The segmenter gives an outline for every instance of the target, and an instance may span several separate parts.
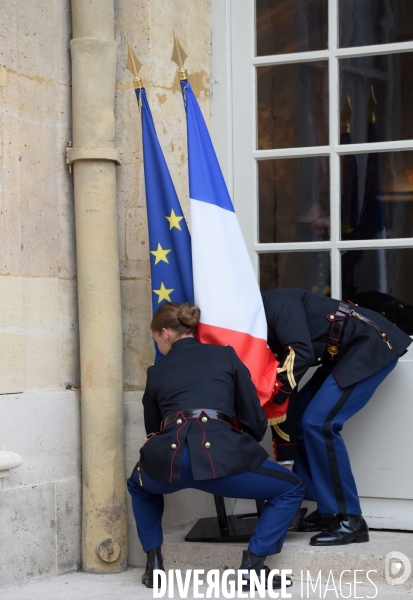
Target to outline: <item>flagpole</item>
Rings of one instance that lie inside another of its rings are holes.
[[[373,85],[371,83],[370,96],[370,97],[368,105],[368,122],[371,123],[376,123],[376,117],[377,101],[375,96],[374,89]]]
[[[257,281],[235,212],[213,146],[206,124],[192,90],[184,64],[187,57],[174,32],[174,45],[171,60],[177,64],[187,117],[189,187],[190,191],[193,263],[194,267],[194,287],[195,299],[205,317],[198,326],[198,338],[201,342],[233,346],[239,357],[253,374],[252,379],[267,407],[267,416],[278,423],[285,421],[286,402],[282,407],[271,402],[276,389],[276,372],[277,362],[267,345],[267,328],[262,300]],[[216,519],[200,519],[186,536],[186,541],[226,541],[244,537],[246,533],[242,522],[235,517],[226,515],[223,497],[215,496],[220,534],[216,531]],[[243,285],[247,280],[251,284],[243,299],[245,311],[240,309],[237,317],[233,318],[237,302],[231,299],[235,289],[245,289],[239,284],[241,272]],[[257,500],[257,512],[259,516],[263,509],[263,501]],[[210,234],[213,230],[217,244],[210,244]],[[221,293],[225,289],[225,301],[221,304]]]
[[[343,109],[341,113],[341,128],[340,133],[351,133],[351,126],[350,124],[352,113],[351,97],[348,93],[346,99]]]

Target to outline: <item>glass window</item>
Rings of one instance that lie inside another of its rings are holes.
[[[328,0],[256,0],[256,40],[257,56],[291,53],[326,49],[328,40]]]
[[[328,144],[328,61],[317,61],[294,64],[287,64],[258,67],[257,72],[258,149],[264,149],[299,147],[324,145]]]
[[[299,288],[325,295],[330,295],[330,253],[321,251],[311,252],[265,253],[259,255],[260,269],[260,288],[262,292],[277,288]]]
[[[257,195],[253,203],[246,193],[244,202],[251,204],[249,226],[253,228],[258,221],[257,238],[250,236],[251,250],[258,253],[261,290],[296,287],[327,295],[333,282],[333,294],[382,312],[406,331],[413,335],[413,246],[413,183],[413,14],[413,0],[333,0],[330,5],[338,5],[338,17],[333,25],[339,36],[328,36],[328,0],[255,0],[256,28],[256,53],[259,58],[254,59],[256,75],[256,149],[269,152],[255,154],[257,168],[252,176]],[[366,144],[362,153],[342,154],[347,144]],[[329,89],[329,65],[334,75],[338,66],[338,88]],[[335,146],[336,135],[329,136],[329,124],[340,129],[340,147]],[[405,52],[385,45],[379,51],[371,45],[395,44],[406,43]],[[359,240],[373,240],[375,248],[358,250]],[[329,224],[332,215],[340,218],[340,232]],[[405,248],[391,248],[391,240],[400,240]],[[368,152],[376,142],[384,152]],[[342,290],[335,269],[339,270],[340,261]],[[297,55],[293,61],[284,57],[285,53]],[[311,242],[311,251],[305,251],[306,242]],[[337,52],[340,47],[357,49]],[[328,152],[329,156],[311,156]]]
[[[351,99],[352,113],[350,121],[352,143],[364,143],[370,141],[387,141],[413,139],[413,80],[411,74],[413,70],[413,52],[357,57],[339,60],[340,80],[340,90],[341,108],[343,108],[348,95]],[[374,114],[376,132],[375,139],[369,139],[370,131],[368,125],[371,112]]]
[[[339,29],[340,47],[352,47],[401,42],[413,40],[413,0],[339,0]]]
[[[413,152],[409,151],[376,153],[341,156],[341,207],[342,239],[386,239],[407,237],[413,237]],[[368,125],[374,128],[374,124]]]
[[[271,243],[303,241],[322,241],[330,239],[329,172],[329,157],[306,157],[290,159],[264,160],[258,162],[259,202],[259,243]]]
[[[413,336],[413,280],[412,276],[413,258],[413,248],[397,249],[387,249],[383,248],[374,250],[350,250],[342,253],[342,297],[360,305],[381,313],[407,333]]]

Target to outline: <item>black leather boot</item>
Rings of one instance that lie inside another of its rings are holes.
[[[353,542],[362,543],[369,541],[369,529],[367,523],[361,515],[337,514],[335,522],[327,530],[312,537],[310,541],[310,545],[315,546],[340,545],[348,544]]]
[[[309,515],[301,519],[297,527],[297,531],[302,532],[323,531],[328,529],[335,521],[336,514],[321,514],[316,510]]]
[[[153,571],[156,569],[164,571],[163,558],[161,552],[161,547],[157,547],[150,550],[147,554],[147,558],[146,569],[142,577],[142,582],[145,586],[149,588],[153,588]]]
[[[261,570],[265,571],[265,587],[267,590],[268,577],[270,570],[268,566],[264,565],[265,556],[257,556],[248,550],[244,550],[242,562],[240,569],[256,572],[260,581],[261,581]],[[243,591],[249,591],[250,587],[250,573],[243,574],[242,581],[242,587]],[[281,576],[275,575],[272,581],[272,589],[281,589]],[[291,579],[287,577],[287,587],[292,585]]]

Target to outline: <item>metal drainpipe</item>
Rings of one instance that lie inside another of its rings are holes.
[[[73,38],[70,43],[72,63],[73,147],[67,150],[68,164],[73,163],[74,180],[80,344],[83,493],[82,548],[83,571],[98,573],[119,572],[127,568],[127,531],[125,487],[124,428],[122,362],[122,332],[116,198],[116,167],[118,152],[115,147],[115,128],[114,105],[117,45],[114,39],[114,0],[72,0]]]

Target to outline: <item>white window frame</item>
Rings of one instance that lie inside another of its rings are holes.
[[[218,156],[222,166],[257,276],[259,276],[259,253],[311,251],[331,251],[331,296],[341,297],[341,251],[347,249],[406,248],[413,247],[413,238],[380,239],[340,241],[340,155],[392,151],[413,150],[413,140],[340,145],[339,59],[346,58],[413,51],[413,42],[346,48],[338,48],[338,0],[328,0],[328,50],[255,57],[255,0],[211,0],[212,50],[212,133]],[[329,145],[310,147],[264,150],[256,150],[257,129],[256,120],[256,67],[323,60],[328,60],[329,88]],[[258,190],[257,163],[261,160],[279,158],[308,157],[309,156],[328,156],[330,163],[330,241],[275,243],[258,243]],[[242,102],[232,100],[242,97]]]

